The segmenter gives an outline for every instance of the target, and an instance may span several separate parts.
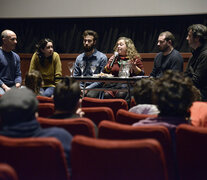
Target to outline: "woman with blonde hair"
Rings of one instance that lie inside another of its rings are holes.
[[[130,71],[130,76],[144,75],[144,68],[142,63],[141,58],[135,47],[134,43],[133,42],[130,38],[124,37],[120,37],[117,41],[115,46],[114,47],[114,55],[111,57],[110,58],[106,66],[105,67],[105,72],[108,73],[109,73],[115,76],[118,76],[120,68],[121,62],[122,61],[128,62],[131,66]]]
[[[114,47],[114,54],[109,60],[104,70],[105,73],[111,74],[115,77],[122,76],[121,71],[123,71],[121,69],[125,63],[125,65],[127,64],[129,70],[129,74],[126,76],[140,76],[144,75],[144,67],[140,56],[136,49],[134,44],[132,40],[130,38],[124,37],[120,37],[117,41]],[[127,95],[127,93],[126,92],[114,91],[105,91],[104,96],[104,98],[121,98],[126,99]],[[112,87],[121,88],[126,88],[126,84],[119,84],[115,83],[117,84],[113,84],[109,85]]]

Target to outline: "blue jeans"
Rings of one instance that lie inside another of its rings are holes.
[[[0,87],[0,95],[6,94],[5,93],[4,89]]]
[[[53,95],[55,87],[44,87],[46,88],[41,88],[40,90],[40,94],[47,97],[51,97]]]

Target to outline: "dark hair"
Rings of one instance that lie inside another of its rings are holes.
[[[155,83],[155,87],[153,90],[153,94],[154,104],[158,105],[157,106],[160,111],[160,116],[172,116],[185,117],[189,117],[189,109],[195,99],[192,80],[188,77],[184,77],[182,73],[176,72],[178,71],[167,70],[160,79],[157,79]]]
[[[54,43],[53,42],[52,40],[48,38],[44,38],[43,40],[42,38],[36,46],[37,55],[38,55],[40,62],[41,65],[44,66],[44,61],[46,57],[45,57],[44,53],[42,53],[41,49],[44,49],[47,45],[48,42]],[[52,56],[49,56],[51,57],[48,57],[49,59],[50,64],[52,61]]]
[[[187,30],[188,30],[188,33],[191,29],[192,31],[193,38],[199,37],[199,40],[201,44],[205,43],[205,42],[207,39],[207,27],[205,25],[199,24],[194,24],[190,26],[189,26]]]
[[[169,31],[165,31],[163,32],[158,36],[166,35],[165,36],[165,40],[167,41],[171,40],[171,43],[173,47],[175,43],[175,38],[173,34]]]
[[[85,30],[83,33],[82,37],[84,38],[85,36],[89,35],[94,37],[94,41],[96,41],[98,39],[98,35],[95,31],[91,30]]]
[[[65,77],[61,82],[56,85],[54,92],[54,100],[55,108],[56,110],[60,110],[70,112],[74,112],[76,109],[77,105],[79,101],[81,92],[79,83],[76,81],[68,77]]]
[[[30,72],[26,73],[25,78],[25,86],[30,89],[37,95],[41,94],[40,93],[40,89],[42,86],[43,80],[42,76],[39,71],[35,70],[31,70]]]
[[[133,94],[136,104],[153,104],[152,101],[152,93],[154,85],[154,81],[156,81],[152,78],[144,78],[140,80],[136,82],[136,83],[133,90]]]

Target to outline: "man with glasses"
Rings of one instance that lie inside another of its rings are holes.
[[[181,72],[183,71],[183,59],[179,52],[178,51],[174,49],[174,43],[175,39],[174,35],[170,32],[168,31],[164,31],[166,32],[163,32],[159,35],[157,45],[160,51],[156,56],[154,62],[154,66],[150,76],[155,77],[161,77],[165,71],[170,69],[173,70]]]

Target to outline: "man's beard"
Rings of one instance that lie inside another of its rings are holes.
[[[162,52],[164,52],[168,51],[169,47],[170,46],[167,46],[160,49],[160,48],[158,49]]]
[[[89,47],[84,47],[84,51],[87,52],[91,52],[95,47],[95,45],[93,45]]]

